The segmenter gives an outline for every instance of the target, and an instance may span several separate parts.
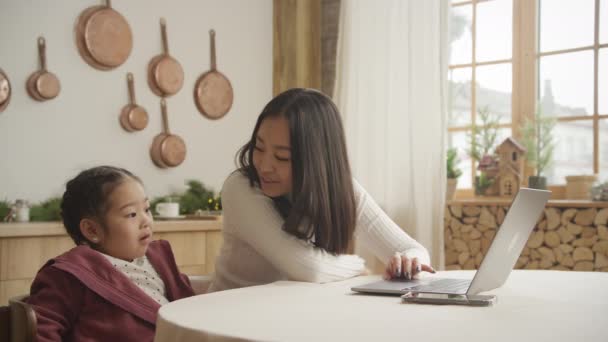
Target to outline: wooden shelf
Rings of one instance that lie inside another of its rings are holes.
[[[68,236],[61,222],[39,222],[17,223],[0,223],[0,238],[15,237],[57,236]],[[153,232],[158,233],[169,232],[210,231],[221,230],[222,221],[222,217],[216,220],[171,220],[155,221],[153,224]]]
[[[458,199],[447,201],[447,205],[477,206],[490,206],[494,205],[503,206],[510,206],[512,199],[496,197],[475,197],[477,198],[465,199]],[[558,207],[581,208],[608,208],[608,202],[604,201],[575,200],[574,200],[549,200],[546,207]]]

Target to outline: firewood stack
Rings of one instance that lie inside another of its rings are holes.
[[[572,208],[548,207],[540,217],[525,247],[516,264],[515,269],[537,269],[587,271],[601,271],[608,272],[608,208]],[[461,205],[449,204],[445,214],[445,264],[447,270],[474,269],[478,268],[498,228],[503,221],[508,207],[496,205]]]

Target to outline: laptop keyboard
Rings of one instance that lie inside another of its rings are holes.
[[[412,287],[404,288],[403,290],[418,292],[429,292],[452,293],[464,293],[468,288],[472,280],[462,279],[439,279],[429,283],[418,285]]]

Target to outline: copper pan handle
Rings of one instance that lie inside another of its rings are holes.
[[[134,82],[133,75],[130,71],[127,75],[127,81],[128,85],[129,97],[130,104],[135,104],[136,102],[134,87]]]
[[[40,36],[38,39],[38,48],[41,70],[46,71],[46,48],[45,41],[44,37]]]
[[[211,58],[211,70],[216,70],[216,55],[215,36],[215,32],[212,28],[209,32],[210,37],[210,41],[211,47],[210,46]]]
[[[162,99],[161,100],[161,111],[163,123],[163,129],[165,134],[169,135],[170,133],[168,119],[167,113],[166,102],[164,98]]]
[[[168,41],[167,37],[166,26],[166,22],[165,18],[161,18],[160,21],[161,31],[161,35],[163,48],[163,52],[168,55],[169,53]]]

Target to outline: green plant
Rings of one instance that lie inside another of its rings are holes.
[[[447,151],[447,178],[454,179],[459,177],[462,175],[462,171],[458,167],[460,160],[458,157],[457,150],[456,148],[449,148]]]
[[[537,177],[540,177],[546,169],[551,164],[555,145],[551,133],[556,123],[555,117],[543,117],[540,106],[536,112],[533,119],[526,119],[521,129],[522,135],[522,142],[526,150],[526,158],[529,166],[535,168]]]
[[[11,205],[8,201],[4,200],[0,200],[0,221],[5,217],[7,216],[11,209]]]
[[[477,109],[479,121],[480,124],[473,124],[467,138],[468,138],[470,147],[468,153],[474,161],[479,161],[485,155],[490,154],[490,151],[494,149],[496,143],[498,132],[499,117],[491,112],[488,106]]]
[[[475,188],[475,193],[478,194],[484,194],[486,190],[487,189],[494,184],[494,178],[487,177],[485,173],[481,172],[480,176],[476,177]]]
[[[222,210],[221,200],[220,196],[216,197],[213,191],[204,186],[204,184],[196,180],[190,180],[185,183],[188,185],[188,189],[183,193],[175,193],[165,196],[156,197],[149,203],[153,211],[156,206],[159,202],[178,202],[180,205],[180,214],[195,214],[198,210],[211,211],[218,211]]]
[[[61,198],[57,197],[54,197],[47,200],[37,204],[31,206],[30,211],[30,221],[61,221],[61,207],[60,209],[61,202]]]
[[[180,204],[180,212],[192,214],[199,210],[221,210],[221,203],[215,196],[213,191],[205,187],[203,183],[195,180],[187,180],[188,189],[185,193],[181,195],[179,200]]]

